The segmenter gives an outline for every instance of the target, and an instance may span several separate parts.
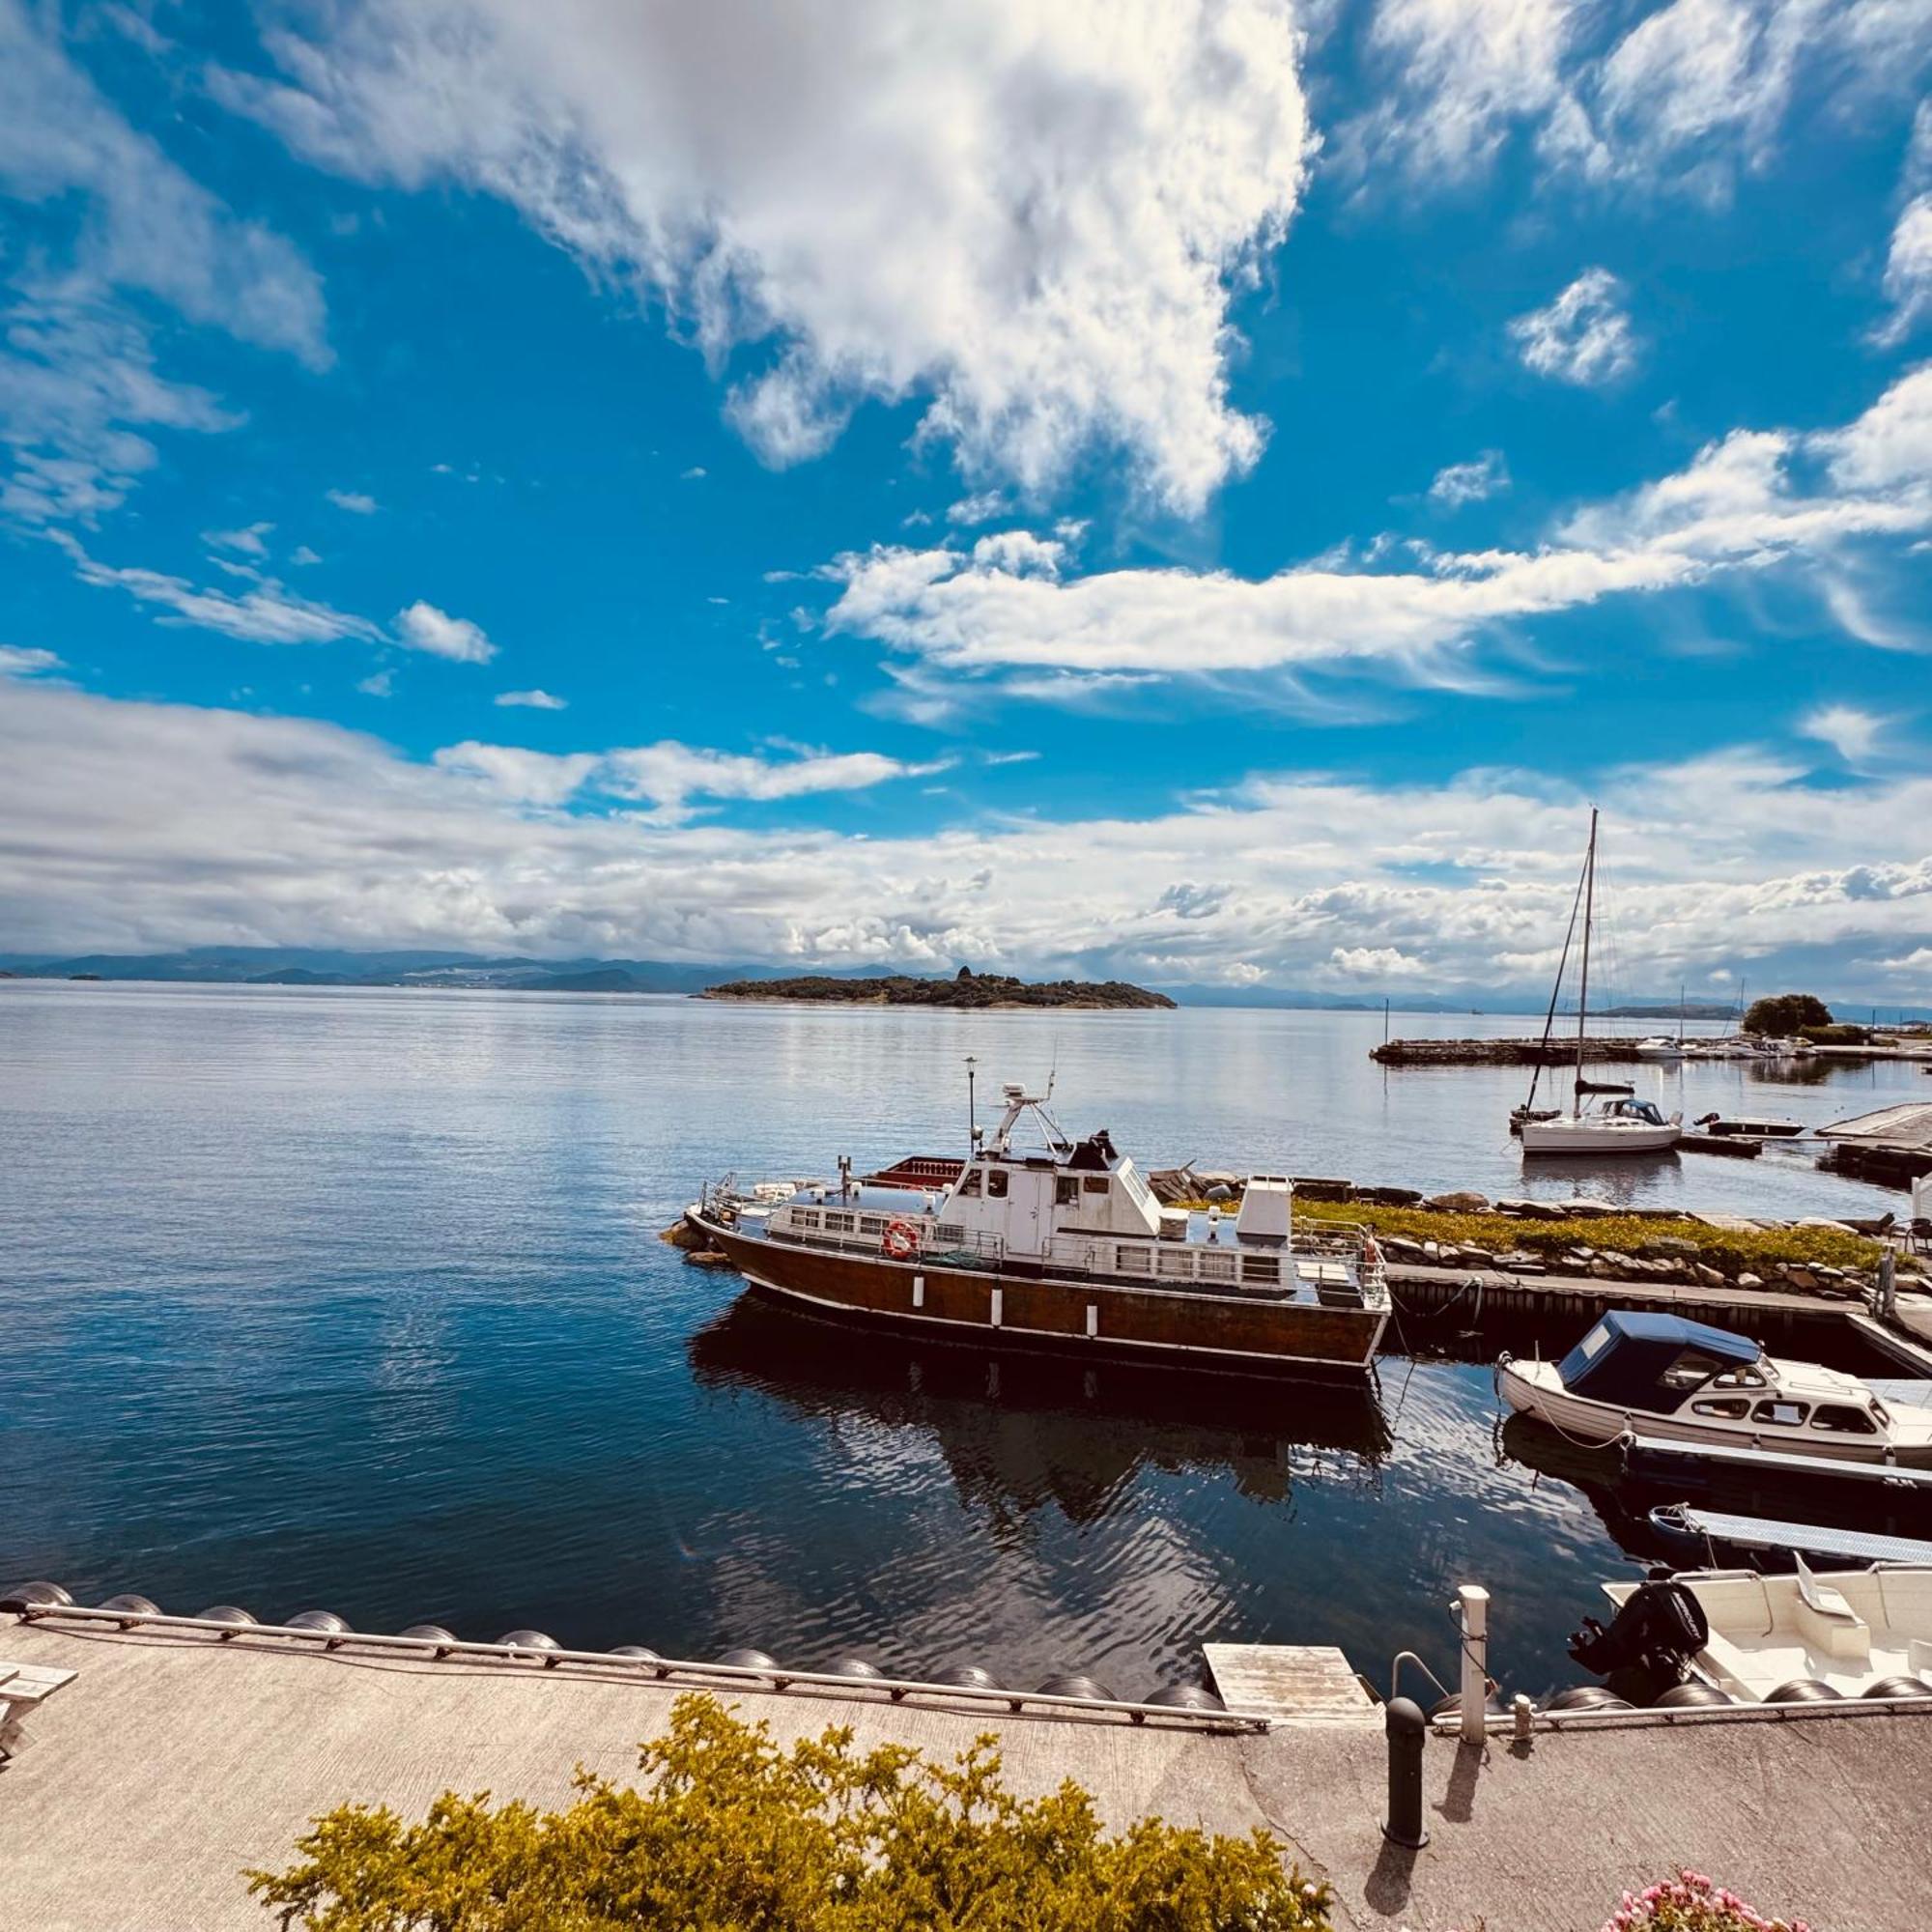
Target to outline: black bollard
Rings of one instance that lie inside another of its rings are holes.
[[[1385,1707],[1385,1730],[1388,1746],[1388,1816],[1383,1828],[1384,1836],[1398,1846],[1416,1850],[1426,1845],[1429,1837],[1422,1821],[1423,1794],[1422,1756],[1428,1723],[1420,1707],[1408,1698],[1397,1698]]]

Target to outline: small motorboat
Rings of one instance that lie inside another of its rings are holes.
[[[1674,1061],[1683,1058],[1686,1050],[1684,1041],[1680,1038],[1659,1036],[1637,1040],[1634,1051],[1641,1059],[1656,1061]]]
[[[1727,1116],[1713,1112],[1695,1120],[1693,1124],[1704,1131],[1717,1136],[1766,1139],[1786,1139],[1799,1137],[1805,1131],[1803,1123],[1785,1117]]]
[[[1660,1547],[1685,1567],[1746,1568],[1771,1574],[1791,1573],[1800,1559],[1815,1570],[1867,1568],[1877,1564],[1932,1567],[1932,1542],[1838,1526],[1809,1524],[1734,1514],[1682,1501],[1656,1506],[1647,1513],[1647,1522]]]
[[[1772,1577],[1752,1571],[1707,1570],[1675,1573],[1666,1584],[1613,1582],[1603,1586],[1620,1615],[1605,1634],[1598,1627],[1594,1636],[1608,1643],[1599,1656],[1632,1647],[1615,1642],[1626,1605],[1638,1605],[1647,1662],[1674,1652],[1691,1676],[1739,1703],[1797,1703],[1857,1698],[1932,1698],[1932,1567],[1878,1565],[1819,1577],[1798,1557],[1791,1575]],[[1694,1607],[1680,1618],[1665,1617],[1659,1591],[1687,1595]],[[1699,1621],[1706,1627],[1700,1643],[1693,1630]],[[1680,1638],[1671,1627],[1680,1621],[1686,1628]]]
[[[1638,1439],[1693,1453],[1757,1453],[1785,1458],[1932,1469],[1932,1409],[1884,1403],[1864,1381],[1814,1364],[1774,1361],[1753,1340],[1672,1314],[1607,1312],[1559,1363],[1500,1357],[1496,1370],[1498,1393],[1513,1410],[1545,1421],[1574,1442],[1604,1447]]]

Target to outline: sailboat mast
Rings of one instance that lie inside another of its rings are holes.
[[[1580,1095],[1584,1082],[1584,1071],[1590,946],[1593,918],[1595,863],[1598,822],[1598,809],[1592,807],[1584,873],[1585,900],[1579,987],[1576,1085],[1575,1094]],[[1573,1096],[1573,1115],[1579,1110]]]

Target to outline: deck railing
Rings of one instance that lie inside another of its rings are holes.
[[[1370,1305],[1386,1293],[1381,1263],[1367,1259],[1365,1230],[1328,1224],[1294,1236],[1289,1247],[1263,1249],[1235,1241],[1203,1243],[1082,1234],[1051,1236],[1041,1260],[1053,1271],[1165,1288],[1284,1296],[1355,1289]],[[767,1237],[789,1244],[873,1255],[879,1254],[889,1227],[896,1221],[918,1233],[920,1257],[937,1265],[997,1266],[1009,1258],[1004,1239],[928,1215],[893,1213],[855,1207],[792,1203],[767,1224]]]

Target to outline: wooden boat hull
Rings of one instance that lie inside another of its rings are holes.
[[[903,1262],[746,1236],[694,1211],[690,1218],[708,1244],[728,1258],[755,1291],[828,1317],[988,1348],[1037,1348],[1122,1358],[1185,1360],[1191,1367],[1250,1375],[1311,1377],[1362,1376],[1372,1365],[1388,1314],[1384,1307],[1271,1300],[1260,1296],[1170,1291],[1022,1272],[1011,1264],[1001,1269],[949,1268],[919,1259]]]

